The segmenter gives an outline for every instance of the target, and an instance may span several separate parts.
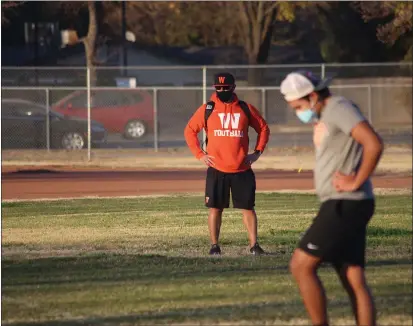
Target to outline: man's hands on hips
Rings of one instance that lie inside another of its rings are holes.
[[[215,157],[206,154],[202,156],[199,160],[203,162],[208,166],[211,167],[215,166],[214,159]]]
[[[251,165],[258,160],[261,155],[261,153],[259,152],[255,152],[251,154],[248,154],[245,159],[245,164],[249,165],[249,166]]]
[[[256,151],[255,153],[249,154],[245,157],[244,163],[247,165],[251,166],[252,164],[258,160],[261,155],[261,152]],[[215,157],[207,154],[206,154],[202,156],[201,156],[199,160],[203,162],[208,166],[210,167],[214,167],[215,165],[214,161]]]

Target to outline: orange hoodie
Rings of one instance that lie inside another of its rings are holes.
[[[225,172],[232,173],[244,171],[250,168],[244,161],[248,151],[248,131],[249,125],[253,127],[258,135],[255,149],[263,152],[268,141],[270,132],[267,124],[258,111],[254,106],[248,104],[251,114],[249,124],[248,123],[248,118],[240,107],[238,99],[234,92],[234,101],[230,103],[224,103],[220,101],[214,92],[210,99],[215,102],[215,107],[207,122],[208,126],[207,134],[208,138],[207,153],[214,157],[215,168],[220,171]],[[192,153],[199,159],[205,154],[201,148],[197,135],[201,130],[205,128],[205,112],[206,104],[203,104],[194,114],[189,121],[185,129],[184,133],[186,141]]]

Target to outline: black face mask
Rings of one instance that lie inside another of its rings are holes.
[[[223,102],[227,102],[231,100],[233,94],[233,90],[227,90],[229,91],[224,91],[216,92],[218,98]]]

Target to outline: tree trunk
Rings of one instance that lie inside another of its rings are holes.
[[[271,22],[268,27],[267,31],[263,31],[265,34],[263,40],[258,39],[254,40],[256,48],[259,48],[252,53],[248,53],[248,64],[252,65],[256,65],[265,64],[268,60],[272,37],[273,33],[275,14],[275,9],[271,15]],[[248,85],[252,87],[256,87],[261,86],[266,83],[264,81],[264,76],[265,68],[250,68],[248,71]],[[248,102],[256,106],[262,112],[263,108],[262,97],[260,91],[255,90],[248,92],[247,97]]]
[[[259,64],[263,64],[267,62],[269,55],[274,28],[275,15],[276,11],[274,9],[271,14],[270,22],[271,20],[271,22],[268,28],[265,32],[265,36],[263,41],[260,46],[257,58],[257,63]]]
[[[89,22],[88,31],[87,35],[83,40],[85,48],[86,64],[90,71],[90,83],[91,87],[96,86],[96,77],[95,60],[96,50],[97,28],[97,24],[96,5],[94,1],[88,2]]]
[[[268,60],[271,43],[272,32],[268,32],[268,36],[266,35],[264,43],[261,44],[259,48],[258,54],[252,53],[248,55],[248,65],[256,65],[265,64]],[[260,68],[250,68],[248,74],[248,85],[256,87],[263,85],[264,70],[266,69]]]
[[[94,64],[95,54],[94,45],[89,42],[89,41],[85,39],[84,42],[85,49],[86,63],[87,68],[89,68],[90,87],[91,86],[92,87],[96,86],[96,70]]]
[[[260,84],[260,68],[249,68],[248,71],[248,86],[253,87],[259,86]],[[253,53],[249,54],[248,55],[248,64],[251,65],[257,65],[258,63],[258,55]]]
[[[270,17],[270,23],[267,29],[268,30],[263,30],[264,36],[263,40],[261,41],[260,37],[255,36],[254,45],[259,50],[255,50],[254,53],[248,53],[248,64],[253,65],[261,64],[265,64],[268,60],[272,37],[273,33],[275,16],[275,10],[273,10]],[[259,86],[263,83],[264,69],[260,68],[253,68],[249,70],[248,77],[248,86]],[[261,28],[264,29],[263,22]]]
[[[260,91],[256,90],[249,90],[244,92],[243,100],[255,106],[260,110],[261,110],[261,102]],[[261,68],[248,68],[248,86],[251,87],[256,87],[260,84]],[[256,54],[252,53],[248,55],[248,64],[251,65],[255,65],[258,63],[257,60],[258,56]]]

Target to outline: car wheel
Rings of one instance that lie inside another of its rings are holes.
[[[62,148],[69,150],[79,150],[84,148],[85,144],[85,138],[81,133],[75,132],[69,132],[64,134],[62,138],[61,143]]]
[[[125,127],[125,136],[126,138],[137,139],[142,137],[147,134],[147,129],[145,124],[142,121],[138,120],[134,120],[128,122]]]

